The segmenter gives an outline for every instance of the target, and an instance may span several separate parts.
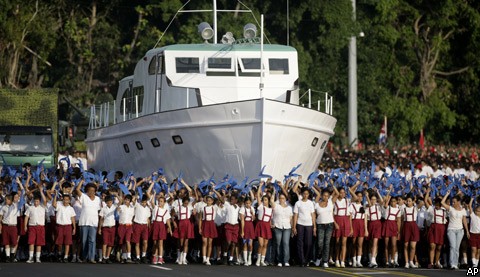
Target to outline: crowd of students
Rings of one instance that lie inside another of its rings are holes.
[[[22,259],[29,263],[53,260],[61,262],[142,263],[163,264],[170,261],[182,265],[190,263],[242,265],[311,266],[361,267],[368,266],[374,268],[381,266],[415,268],[419,267],[459,269],[459,265],[477,266],[480,252],[480,208],[477,204],[476,194],[480,184],[478,176],[464,169],[439,167],[435,170],[424,162],[408,167],[404,164],[390,167],[384,161],[370,162],[352,160],[341,168],[334,168],[327,163],[309,176],[296,176],[294,168],[282,182],[260,177],[252,182],[238,182],[227,175],[217,182],[212,179],[189,185],[180,176],[169,181],[161,169],[145,177],[136,177],[131,173],[86,171],[70,162],[66,168],[48,171],[25,164],[20,172],[8,167],[2,168],[0,206],[1,262],[16,262]]]

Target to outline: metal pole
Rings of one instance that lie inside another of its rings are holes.
[[[123,122],[127,121],[126,120],[126,102],[127,98],[124,98],[123,101]]]
[[[113,124],[116,124],[116,101],[113,101]]]
[[[357,110],[357,61],[356,36],[351,36],[349,44],[349,57],[348,61],[349,67],[349,79],[348,107],[348,135],[349,143],[353,148],[357,148],[358,142],[358,133]],[[355,6],[356,8],[355,0],[351,0],[353,9],[353,20],[355,20]]]
[[[264,86],[263,81],[263,73],[264,75],[263,68],[263,57],[264,39],[264,16],[265,15],[261,14],[261,36],[260,55],[260,82],[259,86],[260,90],[260,97],[263,98],[263,90]]]
[[[328,93],[325,93],[325,113],[329,114],[328,113]]]
[[[135,104],[136,114],[136,118],[138,118],[138,95],[136,95],[135,98]]]
[[[99,112],[100,116],[99,125],[101,128],[103,125],[103,105],[100,105],[100,114]]]
[[[189,88],[187,88],[187,92],[186,103],[186,108],[189,108]]]
[[[309,99],[308,108],[311,108],[311,89],[308,90],[308,95]]]
[[[320,111],[320,104],[321,106],[320,100],[318,100],[317,107],[317,111]]]
[[[330,115],[333,115],[333,96],[331,96],[329,102],[330,105],[329,112]]]
[[[289,46],[289,0],[287,0],[287,46]]]
[[[216,0],[213,0],[213,13],[214,35],[214,44],[217,44],[217,29],[218,31],[217,24],[217,5]]]

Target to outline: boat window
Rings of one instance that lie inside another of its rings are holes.
[[[260,75],[260,59],[258,58],[240,58],[239,61],[239,76],[259,77]]]
[[[128,144],[123,144],[124,150],[127,154],[128,153],[130,152]]]
[[[154,75],[155,73],[155,69],[157,62],[157,56],[153,56],[150,62],[148,70],[148,74],[150,75]],[[163,74],[163,56],[159,56],[158,66],[157,70],[157,74]]]
[[[180,57],[176,57],[178,58],[175,58],[176,64],[176,72],[179,73],[198,73],[200,72],[199,67],[199,58]]]
[[[212,70],[219,69],[223,71],[228,70],[230,71],[231,69],[233,72],[233,66],[232,59],[230,58],[208,58],[208,70]]]
[[[253,70],[255,69],[260,70],[260,59],[258,58],[242,58],[241,61],[242,59],[243,68],[246,70]]]
[[[156,138],[152,138],[151,140],[152,146],[156,148],[159,147],[160,147],[160,143],[158,139]]]
[[[138,150],[143,150],[143,146],[141,142],[140,141],[136,141],[135,143]]]
[[[284,75],[289,74],[289,70],[288,59],[269,59],[269,73],[272,74],[279,74]]]

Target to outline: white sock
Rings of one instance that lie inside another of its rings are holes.
[[[243,251],[243,255],[244,263],[248,263],[248,252],[247,251]]]
[[[142,258],[146,256],[146,252],[142,252],[141,256],[142,254]]]
[[[177,260],[180,260],[181,258],[181,253],[183,253],[179,250],[177,250]]]
[[[373,261],[370,263],[375,264],[376,264],[376,257],[372,257],[371,261]]]
[[[395,253],[394,258],[394,262],[397,263],[398,263],[398,253]]]
[[[35,253],[37,260],[39,260],[41,256],[41,252],[37,252]]]
[[[360,264],[361,262],[361,256],[357,256],[356,259],[357,257],[357,263]]]
[[[131,253],[129,253],[131,252],[127,253],[127,259],[131,259]]]
[[[184,263],[185,262],[188,261],[186,259],[187,253],[183,253],[182,259]]]
[[[462,264],[467,264],[467,258],[464,256],[462,259]]]
[[[265,259],[265,256],[261,255],[261,263],[264,263]]]
[[[34,251],[29,251],[29,259],[33,259]]]
[[[5,248],[5,253],[8,259],[9,257],[10,259],[10,253],[11,255],[10,248],[8,247]]]
[[[475,268],[477,266],[478,262],[478,260],[474,258],[472,258],[472,264]]]
[[[252,252],[250,251],[246,252],[249,253],[247,255],[248,263],[251,264]]]
[[[229,261],[233,261],[233,256],[230,256],[229,259]]]

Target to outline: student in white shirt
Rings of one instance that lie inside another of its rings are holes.
[[[152,217],[152,226],[153,224],[152,238],[154,242],[154,250],[153,255],[152,264],[164,264],[163,253],[164,252],[163,247],[164,242],[167,238],[167,233],[172,235],[171,218],[169,210],[165,200],[165,196],[160,196],[157,200],[157,205],[152,202],[152,206],[154,206]]]
[[[71,196],[67,194],[63,195],[63,199],[61,203],[57,203],[57,194],[55,194],[53,200],[52,205],[56,212],[56,216],[55,220],[56,224],[56,239],[55,243],[57,246],[60,253],[62,252],[62,247],[64,247],[65,253],[63,261],[67,261],[69,253],[70,247],[73,241],[72,237],[76,232],[76,223],[75,218],[76,214],[74,210],[70,205],[71,200]]]
[[[39,190],[41,195],[34,195],[34,205],[31,206],[30,205],[25,214],[24,226],[26,231],[28,232],[29,256],[27,263],[33,263],[34,261],[33,255],[35,246],[36,246],[35,252],[36,262],[40,264],[41,249],[45,244],[45,231],[46,199],[42,189],[40,186]]]
[[[118,237],[118,244],[122,246],[122,263],[132,263],[131,254],[131,240],[133,232],[132,224],[133,224],[134,211],[134,207],[131,203],[137,200],[131,196],[133,195],[126,195],[120,198],[120,206],[117,207],[117,212],[119,216]]]
[[[287,198],[284,193],[280,193],[278,197],[279,203],[275,205],[273,215],[274,230],[277,260],[278,260],[278,266],[289,266],[290,252],[289,243],[290,245],[291,230],[293,218],[293,209],[287,202]]]
[[[472,206],[474,198],[472,197],[468,206],[468,208],[470,212],[470,219],[471,217],[470,226],[470,240],[469,240],[472,251],[472,266],[477,269],[478,265],[480,256],[480,206],[477,205],[474,210]]]
[[[133,222],[133,233],[131,242],[135,243],[136,259],[137,263],[141,259],[142,263],[146,263],[146,255],[148,243],[148,232],[150,224],[151,211],[149,206],[147,205],[149,200],[149,195],[143,195],[140,203],[137,202],[135,205],[135,210]],[[140,255],[140,243],[142,246],[141,258]]]
[[[98,213],[101,208],[101,202],[100,197],[96,196],[96,192],[97,188],[95,184],[91,183],[87,184],[85,188],[86,193],[82,193],[81,188],[84,182],[83,179],[78,185],[76,189],[77,193],[79,196],[79,200],[82,205],[82,211],[80,215],[79,224],[81,230],[82,242],[82,246],[83,250],[82,252],[83,258],[91,263],[96,263],[95,259],[96,241],[97,230],[99,218],[98,217]]]
[[[114,200],[113,196],[106,196],[105,203],[106,201],[106,205],[104,205],[100,211],[99,215],[100,217],[98,229],[98,234],[102,236],[102,243],[103,241],[102,250],[102,257],[103,255],[102,263],[107,263],[109,264],[113,262],[109,258],[112,249],[115,245],[115,231],[116,227],[115,216],[115,212],[117,205],[113,204]]]
[[[0,231],[2,235],[2,241],[5,248],[5,252],[7,257],[11,262],[15,262],[16,252],[18,241],[17,218],[20,214],[18,207],[19,198],[18,194],[14,196],[10,194],[5,197],[5,204],[0,210]]]
[[[323,189],[321,192],[314,187],[316,195],[315,203],[315,207],[317,231],[317,245],[318,247],[317,258],[314,265],[319,266],[322,261],[323,267],[328,268],[328,263],[330,247],[330,244],[334,228],[334,206],[333,201],[336,201],[337,197],[335,193],[331,195],[328,189]]]
[[[449,256],[451,269],[458,269],[459,251],[460,246],[464,233],[464,229],[466,232],[467,238],[470,238],[466,217],[466,210],[462,207],[461,202],[460,196],[454,196],[452,202],[452,206],[448,205],[446,202],[447,197],[451,194],[449,190],[442,200],[442,206],[448,211],[449,215],[449,221],[447,229],[447,236],[449,240],[450,244],[450,254]]]
[[[292,229],[293,234],[298,236],[297,239],[297,249],[298,253],[299,261],[302,266],[306,266],[310,260],[313,236],[316,232],[315,211],[314,204],[310,199],[309,201],[310,192],[308,188],[304,187],[301,191],[302,200],[297,201],[295,204],[293,213],[294,213]]]

